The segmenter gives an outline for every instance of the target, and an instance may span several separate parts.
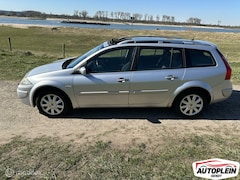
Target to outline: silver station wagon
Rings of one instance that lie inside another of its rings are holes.
[[[172,38],[148,36],[137,36],[110,40],[99,45],[81,56],[61,60],[35,68],[26,74],[20,83],[17,89],[18,96],[22,102],[28,105],[38,107],[39,112],[49,117],[62,117],[68,113],[74,108],[99,107],[173,107],[174,110],[181,115],[192,118],[200,114],[205,108],[209,104],[225,100],[232,95],[232,85],[230,80],[232,71],[226,59],[215,44],[205,41],[176,38]]]

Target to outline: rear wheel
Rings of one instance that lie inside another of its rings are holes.
[[[199,115],[205,108],[207,104],[206,98],[202,93],[194,92],[190,92],[182,94],[178,97],[174,104],[174,109],[175,109],[177,113],[179,113],[184,116],[187,117],[194,117]]]
[[[54,91],[50,91],[46,92],[43,92],[38,96],[37,101],[36,103],[40,113],[45,115],[49,117],[59,117],[65,115],[70,111],[71,107],[71,105],[67,97],[62,93]]]

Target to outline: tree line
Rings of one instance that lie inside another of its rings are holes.
[[[202,24],[202,20],[201,19],[196,17],[192,17],[188,18],[185,22],[178,22],[174,16],[164,15],[158,15],[154,16],[150,14],[147,14],[133,13],[117,11],[117,12],[102,11],[98,11],[92,16],[89,15],[88,11],[84,10],[78,11],[80,10],[75,10],[73,11],[73,15],[59,14],[55,14],[49,13],[51,14],[44,13],[37,11],[8,11],[0,10],[0,15],[10,16],[27,17],[43,19],[50,18],[55,18],[74,19],[93,20],[110,21],[128,23],[150,23],[157,24],[162,23],[162,24],[183,25],[198,25],[207,26],[206,24]],[[213,26],[220,26],[219,23],[215,25],[210,25]]]
[[[100,20],[104,20],[127,21],[144,22],[142,21],[154,23],[158,22],[171,23],[176,23],[176,18],[173,16],[165,15],[159,16],[161,15],[156,15],[155,19],[154,16],[149,14],[145,14],[135,13],[132,14],[128,12],[119,12],[121,11],[115,12],[101,11],[97,11],[93,17],[92,16],[93,19]],[[87,18],[91,18],[91,17],[88,16],[89,13],[85,10],[80,11],[78,10],[74,10],[74,15],[72,16],[86,19]],[[201,24],[201,19],[192,17],[191,17],[185,21],[187,22],[185,23],[194,24]]]

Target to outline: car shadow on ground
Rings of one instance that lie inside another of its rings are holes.
[[[114,119],[125,119],[123,120],[132,119],[141,119],[148,120],[149,122],[158,124],[161,123],[161,120],[171,120],[186,119],[181,117],[174,113],[171,108],[84,108],[82,109],[78,109],[74,110],[70,115],[63,118],[71,118],[95,120],[98,119],[107,119],[105,120]],[[234,90],[231,97],[225,101],[217,103],[211,105],[198,117],[193,119],[198,120],[240,120],[240,91]]]

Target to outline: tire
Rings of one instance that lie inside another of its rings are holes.
[[[36,102],[39,112],[44,115],[50,117],[61,117],[67,114],[71,109],[71,104],[69,100],[64,93],[63,93],[56,91],[51,90],[49,91],[45,91],[39,94],[38,99],[37,97]]]
[[[177,113],[185,117],[191,118],[200,115],[206,107],[207,106],[207,102],[206,98],[202,93],[196,92],[187,92],[185,93],[184,93],[178,97],[174,104],[174,108]]]

